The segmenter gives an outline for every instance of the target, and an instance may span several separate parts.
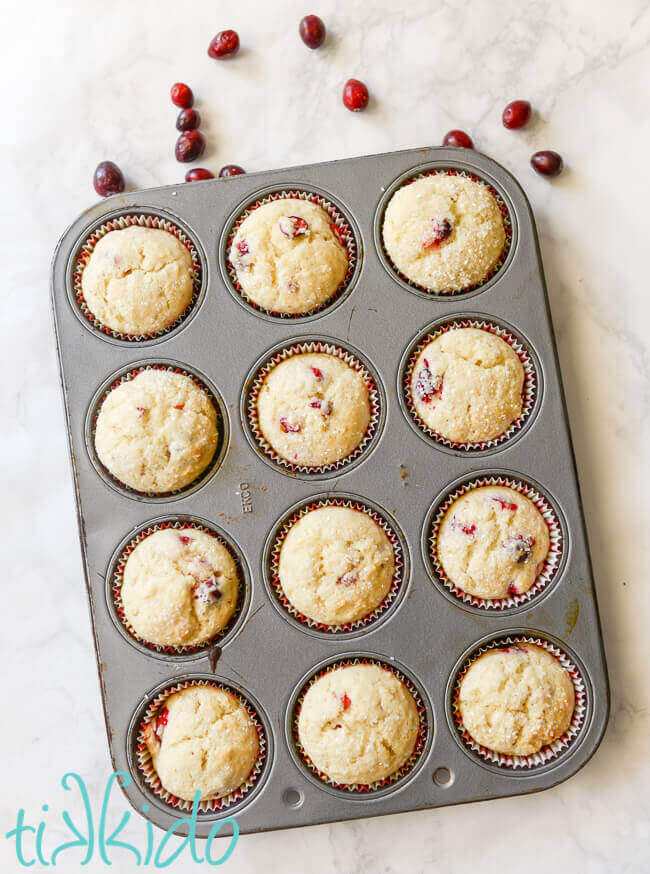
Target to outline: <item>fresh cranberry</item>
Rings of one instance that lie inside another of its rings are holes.
[[[302,18],[300,22],[299,29],[300,36],[302,40],[309,48],[314,49],[318,48],[324,42],[326,34],[325,26],[322,20],[313,13]]]
[[[432,235],[423,242],[422,246],[425,250],[438,247],[441,243],[451,235],[453,228],[451,223],[447,218],[439,219],[434,217],[431,221],[433,226]]]
[[[103,161],[98,164],[95,170],[93,178],[93,183],[95,190],[100,196],[104,197],[123,192],[125,186],[123,174],[117,165],[110,161]]]
[[[443,381],[443,377],[438,374],[434,376],[429,368],[428,363],[425,358],[425,366],[418,372],[415,388],[416,395],[425,403],[429,403],[437,393],[441,393]]]
[[[530,160],[531,164],[537,173],[545,176],[552,177],[558,176],[563,170],[563,159],[557,152],[550,150],[543,150],[533,154]]]
[[[311,369],[316,380],[320,381],[322,380],[324,375],[321,369],[317,367],[311,365]]]
[[[176,127],[179,131],[193,130],[200,128],[200,115],[197,110],[190,108],[181,110],[177,118]]]
[[[177,106],[181,108],[188,108],[192,106],[194,101],[193,93],[189,86],[184,83],[175,83],[172,87],[170,92],[172,102]]]
[[[300,424],[291,422],[285,417],[280,417],[280,426],[283,432],[288,433],[295,433],[300,432],[301,428]]]
[[[191,539],[189,536],[185,535],[179,535],[179,539],[182,544],[186,545],[190,543]]]
[[[502,115],[502,121],[504,126],[509,129],[519,129],[525,126],[530,119],[531,113],[531,105],[528,101],[522,100],[517,100],[508,104],[505,108]]]
[[[246,240],[240,240],[236,245],[239,255],[243,257],[249,254],[249,248]]]
[[[190,130],[181,133],[176,143],[175,150],[176,159],[180,162],[185,163],[191,162],[199,158],[203,154],[205,147],[205,140],[202,134],[197,130]]]
[[[202,168],[193,168],[188,170],[185,176],[185,181],[188,182],[210,179],[214,178],[214,174],[210,171],[206,169]]]
[[[517,503],[512,502],[505,499],[501,497],[493,497],[492,501],[499,504],[503,510],[516,511],[518,507]]]
[[[296,216],[282,216],[278,221],[279,228],[282,234],[289,238],[293,238],[306,234],[309,229],[309,225],[303,218]]]
[[[138,406],[136,408],[139,416],[143,416],[146,411],[146,408]]]
[[[359,111],[364,109],[368,103],[369,97],[368,89],[364,83],[356,79],[349,79],[344,86],[342,98],[345,106],[351,111]]]
[[[472,140],[468,134],[461,130],[451,130],[444,137],[442,146],[462,147],[470,149],[475,148]]]
[[[348,709],[351,705],[351,700],[347,694],[348,693],[344,693],[341,699],[342,706],[344,711]]]
[[[239,38],[237,32],[229,29],[219,32],[211,41],[208,48],[208,54],[211,58],[221,60],[229,58],[235,55],[239,49]]]
[[[220,178],[232,177],[233,176],[245,174],[245,172],[243,168],[237,165],[231,164],[233,165],[226,165],[222,167],[218,174]]]

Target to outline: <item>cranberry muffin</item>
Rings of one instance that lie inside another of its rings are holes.
[[[403,275],[423,288],[440,293],[451,293],[480,284],[497,263],[505,245],[506,237],[502,216],[495,198],[485,184],[460,175],[436,174],[419,178],[399,188],[388,203],[385,213],[382,231],[384,247],[392,262]]]
[[[259,427],[265,439],[281,458],[300,466],[317,467],[332,464],[350,455],[364,439],[371,419],[369,394],[363,375],[337,356],[329,353],[297,353],[283,360],[268,373],[259,393],[257,404]]]
[[[367,514],[347,507],[322,506],[309,511],[291,526],[281,548],[278,573],[283,592],[294,607],[305,616],[328,625],[341,625],[358,620],[369,614],[384,600],[391,586],[395,570],[394,550],[383,528]]]
[[[95,434],[95,447],[99,460],[118,480],[136,490],[145,493],[164,493],[180,489],[190,484],[208,467],[215,453],[219,437],[216,410],[208,395],[184,374],[148,368],[113,388],[103,401],[97,419]]]
[[[176,647],[201,645],[213,638],[227,625],[236,608],[239,586],[239,577],[236,564],[227,548],[215,537],[198,529],[168,529],[156,531],[144,538],[129,555],[124,568],[121,590],[121,597],[126,620],[140,638],[155,645]]]
[[[335,782],[356,785],[367,785],[382,780],[398,771],[412,755],[419,731],[419,717],[415,700],[404,684],[390,671],[375,664],[336,667],[315,681],[304,696],[298,721],[298,736],[303,749],[317,769]]]
[[[469,327],[450,329],[429,342],[421,351],[412,370],[410,392],[416,412],[427,427],[449,441],[459,443],[474,443],[488,441],[504,433],[522,413],[523,406],[524,368],[516,353],[508,343],[490,331]]]
[[[437,538],[437,555],[449,581],[468,594],[487,599],[499,599],[522,594],[531,588],[543,567],[549,551],[550,541],[548,527],[542,515],[533,502],[518,491],[502,486],[486,486],[472,489],[454,501],[441,522]]]
[[[175,235],[164,230],[133,225],[129,227],[108,232],[95,244],[81,277],[82,294],[89,309],[102,324],[116,332],[136,336],[156,333],[165,330],[181,316],[192,300],[194,287],[193,261],[187,248]]]
[[[236,697],[227,691],[209,686],[194,685],[170,695],[161,705],[148,727],[146,742],[154,768],[165,790],[183,800],[192,801],[197,791],[201,793],[200,801],[205,801],[229,795],[246,781],[255,766],[259,752],[259,742],[256,728],[245,707]]]
[[[458,705],[464,727],[478,744],[501,754],[523,756],[533,755],[563,735],[570,725],[575,705],[575,691],[571,677],[560,661],[542,647],[524,643],[489,650],[474,661],[461,681]]]
[[[307,313],[326,303],[335,293],[345,278],[348,265],[347,251],[333,231],[330,217],[322,207],[307,200],[292,198],[282,198],[262,205],[251,211],[238,228],[230,247],[229,258],[245,296],[261,308],[273,312],[297,315]]]

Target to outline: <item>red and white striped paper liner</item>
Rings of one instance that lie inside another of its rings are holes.
[[[464,743],[471,751],[485,761],[503,768],[513,770],[530,770],[547,764],[565,752],[575,741],[584,726],[587,710],[587,694],[584,680],[578,668],[564,651],[547,640],[539,637],[524,635],[507,635],[493,640],[479,648],[471,654],[457,673],[451,693],[451,706],[453,719],[458,732]],[[459,697],[462,680],[473,663],[485,653],[496,648],[526,643],[535,645],[544,649],[555,657],[570,675],[574,686],[575,701],[574,710],[569,727],[561,736],[535,753],[527,756],[509,755],[500,753],[478,744],[464,727],[459,707]]]
[[[368,627],[387,612],[395,601],[404,583],[404,556],[400,539],[385,517],[361,501],[347,498],[332,498],[328,497],[306,503],[283,522],[275,538],[269,561],[268,576],[271,587],[278,602],[293,618],[312,629],[334,635],[357,631]],[[311,511],[325,506],[345,507],[363,513],[371,518],[385,533],[393,547],[394,561],[394,575],[388,592],[379,605],[363,618],[340,625],[330,625],[306,616],[293,605],[284,592],[279,575],[279,565],[281,549],[290,530],[297,521]]]
[[[159,338],[171,332],[185,320],[196,304],[201,290],[203,278],[200,258],[194,243],[180,227],[169,220],[158,216],[145,214],[130,214],[108,220],[95,229],[88,235],[78,251],[73,268],[72,277],[72,290],[78,309],[86,321],[96,330],[115,339],[135,343]],[[110,328],[102,323],[89,307],[83,295],[82,284],[83,272],[98,241],[112,231],[125,229],[132,226],[164,230],[176,237],[187,248],[192,260],[193,293],[189,304],[176,320],[165,328],[155,332],[134,335],[126,334]]]
[[[355,795],[370,795],[374,792],[384,790],[400,781],[416,767],[426,747],[430,729],[428,721],[426,705],[415,685],[410,678],[395,666],[376,658],[360,656],[359,657],[343,658],[321,668],[305,683],[295,701],[291,723],[294,746],[299,757],[307,769],[321,781],[336,789]],[[380,780],[370,784],[357,784],[339,783],[317,768],[311,760],[300,742],[298,724],[302,703],[309,688],[320,678],[334,670],[355,665],[375,665],[390,672],[403,683],[413,697],[416,705],[419,717],[419,728],[413,751],[404,764],[394,773]]]
[[[124,483],[115,476],[111,472],[100,460],[95,449],[95,454],[98,463],[107,476],[121,489],[131,494],[146,497],[170,497],[178,495],[192,488],[199,482],[208,477],[218,460],[224,437],[224,424],[220,405],[212,392],[204,382],[192,372],[181,367],[155,362],[150,364],[138,366],[129,370],[116,378],[104,392],[96,404],[92,414],[91,438],[94,446],[96,428],[98,417],[104,402],[110,393],[120,385],[131,380],[146,370],[168,371],[186,376],[200,389],[207,395],[215,410],[216,414],[217,442],[213,456],[209,464],[198,475],[194,480],[181,488],[163,493],[155,492],[142,492]]]
[[[402,375],[402,390],[408,413],[418,428],[422,431],[434,442],[455,450],[470,452],[482,451],[502,445],[522,429],[532,413],[538,395],[538,378],[531,354],[522,341],[504,327],[487,319],[454,318],[437,326],[418,341],[411,351]],[[413,370],[422,351],[428,344],[449,331],[461,328],[472,328],[484,330],[499,337],[507,343],[517,355],[524,369],[524,379],[522,391],[522,409],[520,414],[503,433],[489,440],[478,442],[463,443],[452,441],[430,428],[418,414],[411,391],[411,383]]]
[[[138,532],[121,551],[111,570],[109,586],[116,614],[127,632],[135,641],[148,648],[159,653],[173,655],[182,655],[206,651],[218,644],[228,635],[240,617],[245,598],[245,578],[239,557],[229,542],[222,537],[213,529],[197,521],[168,519],[146,527]],[[169,529],[181,531],[190,529],[203,532],[215,538],[228,552],[235,563],[238,576],[238,588],[235,608],[232,615],[224,627],[208,640],[200,644],[176,645],[159,645],[147,640],[139,635],[131,625],[126,617],[121,595],[124,573],[128,559],[138,545],[155,532]]]
[[[248,428],[261,453],[271,460],[279,467],[288,471],[318,475],[341,469],[359,458],[367,449],[377,433],[381,414],[381,403],[379,390],[374,377],[363,363],[353,354],[341,346],[321,341],[308,341],[296,342],[276,352],[257,370],[248,389],[245,403]],[[281,362],[293,356],[306,353],[321,353],[333,355],[342,360],[362,376],[367,390],[370,408],[370,421],[364,437],[357,447],[345,457],[326,465],[314,466],[302,465],[281,457],[266,439],[259,424],[257,405],[259,393],[268,375]]]
[[[266,732],[261,718],[249,700],[238,690],[218,680],[186,680],[171,686],[157,694],[148,704],[144,716],[139,723],[136,741],[136,752],[137,766],[147,787],[159,798],[175,810],[185,812],[191,811],[193,802],[179,798],[164,788],[156,772],[146,741],[149,726],[166,699],[175,693],[193,686],[206,686],[227,692],[243,705],[255,728],[258,736],[259,748],[258,756],[253,769],[242,785],[224,797],[199,801],[198,811],[204,814],[217,813],[225,810],[243,800],[253,789],[260,779],[267,761],[268,747]]]
[[[494,187],[478,176],[470,172],[449,167],[433,169],[417,173],[406,180],[393,192],[393,196],[403,187],[411,184],[419,179],[437,175],[462,176],[486,187],[494,197],[502,217],[505,236],[504,244],[498,259],[486,274],[482,281],[473,285],[449,291],[440,291],[429,289],[419,284],[400,271],[392,260],[384,244],[383,231],[383,223],[384,219],[382,215],[381,242],[382,252],[386,261],[398,277],[405,283],[417,291],[432,296],[454,297],[476,291],[488,282],[499,272],[506,260],[512,244],[512,221],[507,207],[503,199]]]
[[[324,197],[308,190],[290,189],[273,192],[248,204],[233,223],[229,231],[225,248],[225,261],[227,274],[233,288],[251,308],[258,312],[278,319],[289,320],[309,317],[328,308],[345,293],[355,273],[358,257],[358,245],[349,221],[340,209]],[[230,260],[230,253],[233,240],[240,226],[255,210],[264,205],[282,199],[298,199],[308,201],[320,207],[328,214],[332,231],[341,244],[346,249],[348,262],[346,273],[342,281],[327,300],[307,312],[287,313],[270,310],[262,307],[247,296],[238,279],[237,272]]]
[[[562,563],[564,544],[563,530],[554,508],[543,494],[526,481],[501,475],[481,477],[465,482],[448,494],[438,507],[432,520],[428,534],[428,553],[435,575],[454,596],[463,602],[483,609],[500,611],[519,606],[531,600],[547,587],[556,576]],[[503,486],[517,491],[535,504],[547,524],[549,535],[549,551],[533,585],[526,592],[502,598],[483,598],[466,592],[455,585],[448,577],[438,555],[437,543],[440,527],[447,512],[455,501],[470,491],[487,486]]]

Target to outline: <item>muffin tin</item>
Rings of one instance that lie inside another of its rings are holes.
[[[205,837],[219,820],[234,814],[243,833],[366,817],[540,791],[570,777],[590,759],[604,734],[609,708],[607,675],[580,498],[534,222],[526,197],[513,177],[490,158],[466,149],[426,148],[123,194],[100,202],[81,215],[63,235],[53,259],[51,289],[86,582],[89,597],[112,766],[132,776],[124,791],[131,805],[157,826],[168,828],[186,813],[154,792],[142,769],[138,735],[152,701],[173,687],[202,680],[231,688],[253,708],[265,737],[264,759],[253,789],[224,808],[198,813],[197,835]],[[380,514],[394,529],[403,551],[399,592],[379,619],[341,633],[311,627],[288,612],[273,587],[272,553],[279,526],[311,501],[355,501]],[[131,638],[115,603],[115,567],[124,548],[147,527],[177,524],[207,526],[239,555],[243,573],[242,611],[220,646],[180,652],[162,651]],[[130,492],[104,472],[93,451],[93,417],[105,389],[131,370],[156,364],[181,368],[203,382],[218,401],[224,431],[217,459],[200,481],[184,491],[160,497]],[[296,343],[331,343],[359,358],[376,382],[378,407],[372,437],[354,462],[314,474],[274,463],[258,443],[247,416],[247,400],[257,367]],[[294,740],[294,710],[311,678],[335,662],[382,661],[407,678],[422,705],[423,739],[412,767],[386,786],[352,789],[331,786],[307,767]],[[436,509],[466,482],[492,480],[514,481],[544,497],[557,521],[560,552],[550,580],[529,598],[491,610],[457,596],[437,577],[428,546]],[[445,444],[420,429],[401,390],[411,353],[426,334],[457,321],[489,323],[521,343],[532,365],[534,393],[524,422],[505,440],[471,448]],[[381,220],[390,193],[416,175],[433,172],[461,172],[481,179],[494,189],[509,219],[509,249],[498,270],[482,285],[455,295],[432,294],[413,287],[395,272],[381,246]],[[227,269],[226,246],[239,216],[254,203],[282,191],[312,195],[333,205],[354,237],[355,264],[334,303],[306,317],[282,318],[255,310],[239,294]],[[580,721],[570,738],[529,763],[484,757],[462,736],[453,702],[458,677],[481,648],[514,638],[541,640],[570,664],[580,689]],[[134,340],[103,332],[82,310],[76,295],[79,259],[102,225],[129,222],[169,222],[191,241],[201,278],[191,310],[166,334]]]

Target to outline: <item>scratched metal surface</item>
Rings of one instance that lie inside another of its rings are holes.
[[[240,549],[250,570],[250,597],[240,629],[224,647],[215,675],[241,688],[259,707],[270,736],[269,762],[259,789],[241,805],[217,815],[199,816],[198,835],[205,836],[217,819],[234,813],[243,833],[371,816],[539,791],[567,779],[585,764],[597,747],[605,729],[609,706],[607,675],[580,498],[534,222],[526,197],[513,177],[492,160],[474,151],[435,148],[413,150],[129,193],[100,202],[81,215],[63,235],[53,259],[51,289],[84,564],[112,765],[134,775],[125,793],[130,803],[157,825],[167,829],[180,816],[144,788],[133,765],[131,722],[155,688],[184,676],[212,676],[208,657],[164,657],[134,646],[115,626],[108,606],[106,576],[114,550],[128,533],[152,518],[173,514],[201,517],[222,528]],[[406,596],[385,621],[350,640],[315,637],[288,620],[273,604],[262,580],[265,539],[278,519],[295,503],[322,492],[343,492],[364,497],[394,516],[405,537],[410,567]],[[378,372],[385,395],[385,422],[375,446],[359,465],[327,480],[293,478],[269,466],[250,447],[239,415],[242,393],[251,365],[267,350],[280,342],[319,335],[358,348]],[[559,580],[532,603],[500,613],[470,610],[444,596],[431,580],[420,548],[423,523],[434,498],[455,479],[477,471],[508,471],[539,484],[560,509],[567,525],[567,559]],[[287,710],[301,678],[321,662],[351,651],[397,661],[424,691],[431,721],[431,742],[416,772],[395,790],[359,800],[327,790],[295,763],[287,733]],[[220,468],[203,487],[179,499],[153,503],[128,496],[108,486],[93,466],[84,436],[85,419],[95,391],[112,374],[141,359],[180,362],[203,373],[220,392],[229,421],[229,442]],[[435,449],[412,428],[399,406],[397,384],[400,361],[408,344],[426,325],[445,316],[481,314],[514,327],[534,352],[542,374],[542,390],[530,424],[518,438],[489,453],[471,455]],[[450,722],[448,689],[457,661],[480,641],[515,629],[557,640],[581,666],[587,684],[588,704],[585,727],[568,752],[544,767],[516,773],[480,762],[464,748]],[[249,312],[228,290],[219,266],[222,231],[230,214],[259,191],[293,184],[323,191],[341,204],[358,229],[362,255],[358,280],[339,305],[308,320],[272,321]],[[398,176],[424,165],[469,169],[493,185],[507,202],[514,224],[513,245],[506,265],[492,281],[474,293],[458,297],[426,297],[407,291],[383,265],[374,239],[379,200]],[[204,258],[205,294],[195,315],[171,335],[151,344],[115,344],[90,329],[78,316],[68,296],[71,259],[87,231],[107,216],[142,210],[168,216],[185,226]],[[442,766],[451,770],[454,780],[442,787],[433,780],[433,772]]]

